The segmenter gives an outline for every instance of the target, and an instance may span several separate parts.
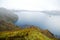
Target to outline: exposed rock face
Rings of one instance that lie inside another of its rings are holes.
[[[13,13],[13,12],[9,10],[4,8],[0,8],[0,20],[3,20],[9,22],[14,22],[18,20],[18,16]]]

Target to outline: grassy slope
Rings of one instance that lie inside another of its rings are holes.
[[[10,31],[0,32],[0,40],[4,39],[9,40],[53,40],[49,38],[44,35],[39,31],[35,29],[29,28],[30,29],[26,29],[15,31]]]
[[[0,23],[0,40],[50,40],[54,39],[55,40],[55,38],[50,38],[45,35],[42,33],[41,34],[41,30],[38,28],[37,28],[34,26],[27,28],[21,29],[15,25],[11,23],[8,23],[3,20],[1,20]]]

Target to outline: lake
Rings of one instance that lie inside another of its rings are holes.
[[[52,32],[52,33],[56,35],[60,35],[60,16],[58,15],[50,15],[45,13],[39,12],[26,11],[21,11],[19,12],[15,12],[15,14],[17,14],[19,18],[17,22],[16,21],[16,25],[20,26],[25,25],[32,25],[37,26],[43,29],[47,29]]]

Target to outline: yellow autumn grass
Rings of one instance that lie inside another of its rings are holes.
[[[10,31],[0,32],[0,39],[4,39],[3,38],[7,40],[10,40],[10,38],[13,40],[55,40],[57,39],[53,39],[49,38],[43,34],[39,31],[35,29],[30,29],[32,28],[28,29],[24,29],[15,31]]]

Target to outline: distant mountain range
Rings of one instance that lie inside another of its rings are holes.
[[[60,11],[55,11],[57,10],[53,11],[42,11],[40,12],[45,13],[51,15],[60,15]]]
[[[14,12],[38,12],[47,14],[52,15],[60,15],[60,11],[55,10],[49,11],[36,11],[24,10],[11,10]]]

